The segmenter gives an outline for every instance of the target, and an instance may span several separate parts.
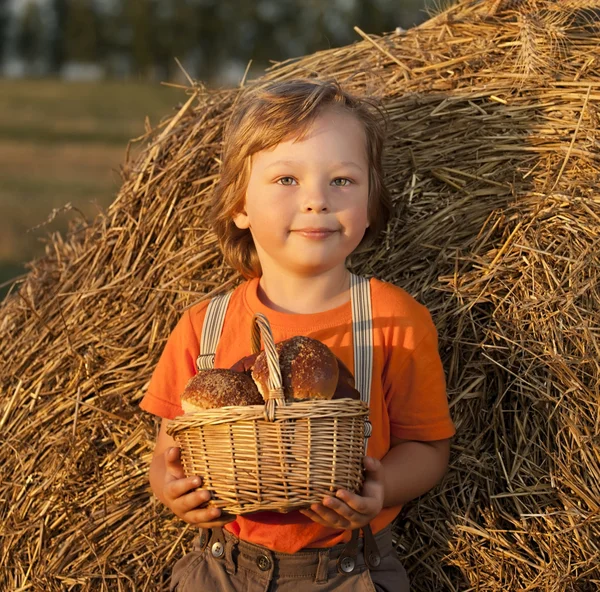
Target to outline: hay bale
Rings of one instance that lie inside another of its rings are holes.
[[[596,590],[600,582],[600,357],[598,272],[600,230],[598,101],[600,97],[599,0],[463,0],[416,29],[377,37],[365,36],[360,43],[277,65],[256,82],[300,76],[336,77],[355,92],[380,95],[390,114],[391,126],[386,168],[397,214],[380,245],[351,262],[355,272],[379,276],[402,285],[429,306],[438,325],[453,414],[458,427],[449,474],[440,487],[411,505],[396,528],[399,547],[417,590]],[[217,174],[221,131],[239,89],[209,92],[195,85],[180,110],[147,135],[144,153],[124,168],[122,189],[113,205],[89,227],[79,226],[68,239],[50,236],[45,257],[32,263],[26,279],[0,309],[0,413],[1,455],[0,588],[9,590],[159,590],[193,534],[150,497],[146,474],[157,426],[136,408],[169,332],[185,305],[234,286],[239,279],[224,266],[205,221],[208,197]]]

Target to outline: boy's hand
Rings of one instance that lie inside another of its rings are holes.
[[[321,504],[313,504],[309,509],[301,510],[301,513],[318,523],[324,526],[341,529],[352,529],[364,527],[372,521],[380,512],[383,506],[384,494],[384,470],[380,461],[371,457],[364,457],[364,463],[367,474],[361,495],[353,494],[346,490],[338,490],[335,497],[326,496]]]
[[[189,524],[203,528],[212,528],[221,526],[235,520],[235,516],[221,517],[222,511],[218,508],[204,506],[211,499],[209,490],[198,489],[202,482],[200,477],[186,477],[180,459],[180,448],[172,447],[165,450],[165,477],[163,491],[164,502],[177,516]]]

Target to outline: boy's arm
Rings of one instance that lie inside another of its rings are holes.
[[[385,507],[405,504],[432,489],[443,477],[448,467],[450,447],[450,439],[428,442],[404,440],[392,436],[390,449],[381,462],[384,469],[384,495],[383,506]]]
[[[168,435],[166,430],[167,420],[162,419],[154,450],[149,472],[149,479],[151,488],[156,497],[167,506],[164,491],[165,477],[167,473],[167,465],[166,454],[169,449],[178,447],[177,443],[172,437]]]

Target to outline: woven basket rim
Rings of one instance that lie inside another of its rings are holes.
[[[265,405],[232,406],[209,409],[186,413],[169,421],[167,427],[167,432],[171,435],[185,429],[216,424],[255,421],[274,424],[284,421],[303,419],[316,420],[333,417],[345,418],[360,416],[368,417],[369,409],[366,403],[356,399],[341,398],[329,400],[311,400],[291,402],[278,408],[276,420],[269,422],[265,416]]]

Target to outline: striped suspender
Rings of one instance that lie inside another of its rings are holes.
[[[352,316],[355,379],[356,387],[360,394],[361,400],[369,406],[373,365],[373,345],[372,312],[370,288],[370,281],[366,278],[351,274],[351,294]],[[365,423],[365,455],[367,448],[367,442],[372,432],[372,426],[368,419]]]
[[[356,387],[361,396],[361,400],[369,406],[373,363],[373,346],[372,313],[370,290],[370,281],[366,278],[351,274],[351,290],[352,324],[354,356],[354,370]],[[213,298],[208,305],[202,329],[200,349],[200,354],[197,359],[197,367],[199,371],[213,368],[216,350],[223,326],[227,308],[232,292]],[[367,439],[371,434],[371,424],[367,421],[365,427],[365,452],[367,444]]]
[[[209,302],[203,324],[201,336],[200,353],[197,359],[197,366],[198,370],[205,370],[214,368],[215,356],[219,339],[221,334],[225,318],[226,311],[232,292],[227,293],[216,297]]]
[[[361,395],[361,400],[369,405],[370,397],[373,357],[373,346],[371,305],[370,284],[369,279],[351,274],[351,295],[352,313],[355,380],[357,389]]]

